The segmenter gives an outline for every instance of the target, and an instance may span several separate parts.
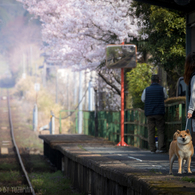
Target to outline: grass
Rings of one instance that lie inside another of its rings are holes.
[[[162,172],[160,171],[154,170],[156,169],[151,169],[150,172],[153,173],[158,174],[162,174]]]
[[[12,163],[13,164],[9,163],[3,163],[1,164],[0,165],[0,170],[8,171],[10,170],[14,171],[12,170],[18,170],[19,168],[17,165]]]
[[[40,150],[41,151],[43,150],[43,146],[42,139],[41,141],[32,129],[32,125],[31,125],[24,123],[13,123],[15,134],[15,138],[17,143],[20,143],[20,147],[25,147],[36,148]],[[26,131],[23,130],[26,129]]]
[[[52,195],[56,194],[60,195],[69,194],[74,195],[78,195],[78,193],[73,193],[70,187],[71,184],[69,180],[63,175],[61,171],[56,171],[58,172],[50,173],[34,173],[30,174],[30,179],[32,184],[35,191],[35,193],[37,193],[40,195]]]
[[[35,172],[39,171],[44,172],[49,172],[47,171],[51,169],[51,168],[47,162],[41,157],[43,156],[35,155],[30,155],[29,160],[30,158],[30,166],[31,172]]]
[[[5,172],[1,171],[3,172],[0,172],[0,182],[3,182],[16,181],[20,180],[22,177],[20,172],[19,171],[15,171]]]
[[[194,182],[195,182],[195,178],[190,178],[186,176],[187,177],[183,177],[182,180],[182,181],[186,181],[191,183]]]

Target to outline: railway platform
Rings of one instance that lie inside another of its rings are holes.
[[[191,167],[193,174],[177,174],[178,165],[177,161],[174,162],[173,169],[173,175],[169,175],[169,158],[168,153],[158,154],[153,154],[149,151],[129,146],[123,147],[116,146],[116,143],[110,142],[102,138],[97,138],[85,135],[69,134],[65,134],[61,135],[39,135],[39,138],[44,141],[44,153],[55,166],[71,179],[74,186],[86,194],[97,195],[155,195],[159,194],[176,195],[181,194],[188,195],[195,194],[195,174],[195,158],[193,155]],[[186,180],[192,180],[190,182]]]

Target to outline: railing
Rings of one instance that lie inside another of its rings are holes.
[[[125,138],[125,141],[127,144],[142,148],[146,148],[148,147],[147,140],[147,131],[146,118],[144,114],[144,111],[140,109],[132,109],[130,110],[126,110],[125,113],[125,130],[124,134]],[[98,136],[100,137],[107,138],[108,140],[116,142],[116,143],[120,141],[120,112],[100,111],[97,112],[98,118]],[[95,113],[93,112],[84,111],[83,114],[83,133],[89,135],[95,135]]]
[[[147,118],[146,118],[143,110],[139,109],[131,109],[125,111],[125,135],[124,133],[125,138],[125,142],[130,145],[141,148],[148,148],[148,141],[147,122]]]
[[[147,118],[146,118],[143,110],[139,109],[131,109],[125,111],[125,123],[124,121],[125,129],[124,135],[125,137],[125,142],[129,145],[135,146],[136,147],[148,149],[148,139],[147,122]],[[174,133],[177,129],[181,130],[185,128],[185,101],[180,101],[173,103],[165,103],[165,110],[166,111],[165,118],[165,137],[166,143],[167,149],[171,141]],[[102,137],[114,142],[118,143],[120,140],[120,112],[102,111],[97,111],[98,123],[98,137]],[[83,134],[95,136],[95,111],[88,112],[90,111],[83,111]],[[78,132],[77,128],[75,132]],[[77,118],[74,122],[76,123]],[[75,127],[78,128],[78,125]]]
[[[169,103],[165,104],[165,109],[166,113],[165,118],[165,134],[166,146],[168,148],[171,141],[172,141],[173,135],[177,130],[184,130],[185,128],[186,118],[186,114],[185,101],[178,101],[180,102],[173,103]]]
[[[103,111],[99,111],[97,112],[98,122],[98,136],[101,137],[106,138],[111,141],[118,142],[119,140],[120,126],[120,114],[119,112]],[[95,135],[95,113],[93,110],[92,112],[84,111],[83,114],[83,133],[89,135]]]

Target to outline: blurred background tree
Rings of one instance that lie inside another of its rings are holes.
[[[167,79],[169,90],[169,97],[175,96],[176,88],[176,84],[179,77],[183,76],[184,70],[184,65],[186,53],[185,52],[185,38],[186,34],[185,25],[185,15],[184,13],[155,6],[147,4],[136,2],[132,2],[132,14],[141,19],[140,20],[139,24],[141,28],[138,44],[138,50],[142,55],[146,63],[151,63],[156,66],[163,67],[167,74]]]
[[[146,63],[137,63],[137,67],[133,69],[129,72],[127,72],[126,78],[128,85],[128,90],[129,92],[128,97],[129,97],[126,103],[127,103],[126,107],[129,108],[139,108],[144,109],[144,104],[141,100],[141,96],[143,91],[146,87],[150,86],[152,73],[154,73],[154,66],[151,65]]]

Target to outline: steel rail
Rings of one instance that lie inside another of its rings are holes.
[[[11,133],[13,143],[16,150],[17,155],[21,166],[24,174],[25,174],[26,179],[30,188],[32,194],[35,195],[36,195],[33,188],[27,173],[22,160],[20,154],[16,143],[15,140],[13,129],[12,119],[10,107],[9,96],[9,90],[7,90],[7,100],[8,108],[9,118]]]

